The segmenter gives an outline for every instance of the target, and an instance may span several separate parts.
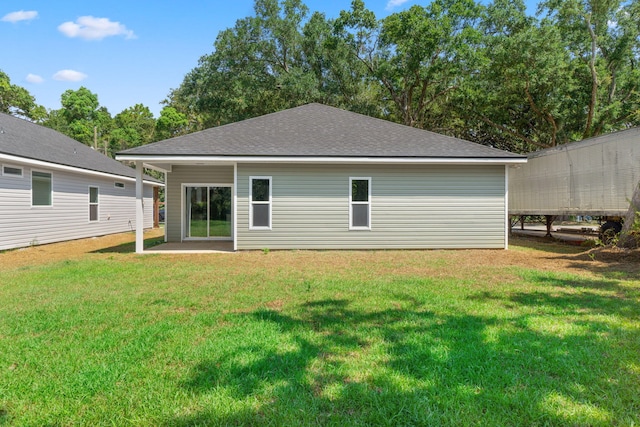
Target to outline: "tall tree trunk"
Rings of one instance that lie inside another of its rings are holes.
[[[589,67],[592,79],[591,95],[588,110],[587,122],[583,134],[583,140],[591,136],[591,129],[595,112],[598,86],[599,86],[597,71],[595,65],[597,50],[597,37],[591,25],[591,18],[588,14],[585,18],[585,22],[591,38],[591,57],[589,63]]]
[[[637,236],[632,235],[633,228],[640,211],[640,181],[636,186],[630,205],[626,214],[618,245],[622,247],[629,248],[637,247],[640,243]]]

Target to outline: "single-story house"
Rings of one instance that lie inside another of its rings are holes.
[[[165,172],[165,238],[167,242],[214,239],[232,240],[234,250],[255,249],[505,248],[508,244],[508,170],[511,165],[526,162],[526,157],[470,142],[318,104],[302,106],[119,152],[116,158]],[[136,251],[142,252],[142,236],[139,232]]]
[[[165,184],[149,176],[144,176],[131,168],[98,152],[93,149],[58,132],[23,119],[0,113],[0,250],[103,235],[134,230],[139,222],[145,228],[153,227],[153,210],[154,190]],[[138,214],[137,199],[142,209]],[[136,191],[140,192],[138,200]]]

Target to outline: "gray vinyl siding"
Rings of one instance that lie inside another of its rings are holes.
[[[23,167],[23,177],[19,178],[0,175],[0,250],[110,234],[135,230],[136,215],[135,202],[135,181],[114,178],[37,167],[33,170],[52,173],[52,206],[31,206],[31,167],[24,165],[15,165]],[[145,184],[144,193],[144,227],[150,229],[153,225],[153,187]],[[98,221],[89,222],[89,186],[99,187]],[[125,183],[125,189],[113,187],[116,181]]]
[[[166,217],[165,216],[167,240],[169,242],[178,242],[182,241],[182,189],[182,184],[226,184],[233,185],[234,175],[234,166],[194,166],[174,165],[171,172],[167,173],[166,191],[165,195]]]
[[[237,249],[369,249],[394,248],[505,248],[505,166],[389,165],[294,165],[238,164]],[[249,176],[272,176],[272,230],[249,230]],[[349,177],[371,177],[371,230],[349,230]]]

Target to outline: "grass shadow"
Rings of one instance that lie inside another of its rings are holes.
[[[90,252],[92,253],[106,254],[119,253],[135,253],[135,247],[136,243],[134,239],[134,241],[125,243],[111,247],[103,248]],[[158,237],[153,237],[144,239],[143,248],[147,249],[164,243],[164,239],[163,235]]]
[[[570,254],[578,254],[586,251],[590,249],[590,247],[586,247],[551,237],[521,236],[511,236],[509,239],[509,247],[520,247],[559,255]]]
[[[619,281],[608,279],[594,279],[570,277],[565,277],[535,271],[521,274],[522,280],[538,284],[540,290],[505,294],[488,291],[478,292],[467,299],[478,301],[504,301],[507,307],[511,307],[515,304],[535,308],[537,312],[558,313],[565,315],[579,314],[584,315],[595,315],[618,316],[631,319],[637,318],[640,311],[640,288],[622,286]]]
[[[640,250],[625,250],[613,247],[599,247],[570,245],[565,242],[551,238],[524,237],[520,236],[510,239],[510,246],[539,251],[551,254],[548,259],[568,260],[570,268],[589,271],[595,274],[611,279],[640,280]]]
[[[593,273],[609,279],[616,280],[622,279],[640,281],[640,253],[636,252],[633,256],[627,257],[622,253],[618,254],[612,253],[605,255],[601,253],[593,252],[585,253],[575,257],[563,257],[571,261],[570,267],[574,268],[585,269]]]
[[[167,420],[166,425],[222,424],[275,425],[431,425],[529,425],[533,420],[541,424],[607,425],[614,421],[625,423],[640,421],[632,408],[640,407],[640,386],[633,378],[610,381],[621,371],[627,371],[636,361],[636,349],[609,358],[610,345],[597,334],[608,326],[584,317],[573,332],[562,335],[547,333],[531,326],[529,314],[503,317],[465,313],[452,314],[436,313],[420,303],[404,308],[365,311],[348,299],[325,299],[300,304],[288,313],[263,309],[237,315],[238,325],[269,324],[287,344],[284,349],[261,349],[259,345],[244,343],[194,367],[185,385],[191,392],[220,394],[245,404],[241,409],[227,413],[206,410],[192,415]],[[623,292],[613,282],[567,281],[553,283],[556,288],[568,287],[581,288],[583,292],[557,296],[554,291],[499,296],[493,293],[474,295],[477,300],[504,300],[507,304],[537,308],[552,317],[557,313],[564,319],[566,310],[608,316],[638,317],[640,309],[632,294],[623,299],[588,291],[604,287],[612,293]],[[640,330],[617,331],[640,347]],[[248,353],[253,355],[249,360],[241,355]],[[253,402],[253,409],[247,408],[248,402]]]
[[[297,348],[291,351],[279,352],[274,350],[264,351],[260,348],[255,346],[241,346],[236,349],[239,354],[229,355],[216,359],[203,361],[194,368],[191,378],[185,385],[189,390],[202,393],[207,391],[211,388],[224,387],[227,393],[238,399],[242,399],[255,393],[259,393],[260,389],[273,382],[278,383],[284,381],[291,384],[301,384],[303,381],[302,377],[305,373],[305,368],[312,359],[318,356],[319,349],[305,340],[296,340]],[[243,354],[261,354],[260,358],[248,363],[244,361],[242,357],[234,357]]]

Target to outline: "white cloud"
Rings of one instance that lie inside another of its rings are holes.
[[[30,83],[38,84],[44,82],[44,80],[41,76],[29,73],[26,77],[26,81]]]
[[[76,82],[81,81],[87,78],[88,76],[80,71],[70,70],[61,70],[54,74],[53,77],[54,80],[63,81],[67,81]]]
[[[15,23],[21,21],[27,21],[35,19],[38,15],[38,11],[25,11],[21,10],[21,11],[12,12],[7,14],[3,17],[0,20],[6,22],[10,22]]]
[[[113,22],[106,18],[98,18],[91,16],[83,16],[78,18],[75,22],[68,21],[58,26],[58,30],[70,38],[79,37],[88,40],[100,40],[106,37],[122,35],[128,39],[135,38],[134,32],[118,22]]]
[[[390,0],[387,2],[386,9],[387,10],[391,10],[402,5],[408,1],[409,0]]]

